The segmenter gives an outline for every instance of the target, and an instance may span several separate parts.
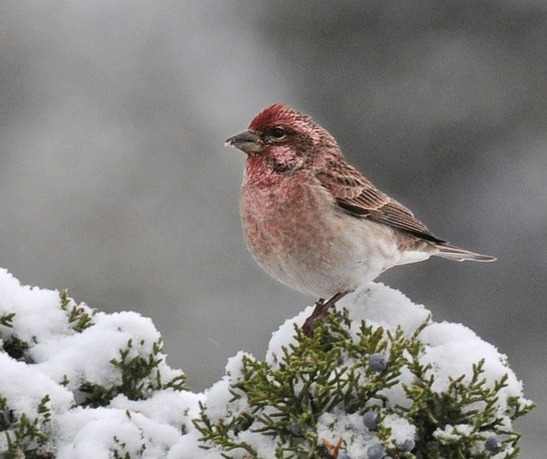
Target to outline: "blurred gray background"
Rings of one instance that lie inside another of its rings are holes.
[[[0,263],[24,282],[52,288],[69,287],[73,296],[107,312],[131,308],[151,317],[164,335],[171,365],[184,368],[194,389],[203,389],[222,374],[226,358],[242,348],[262,357],[273,328],[312,301],[276,283],[255,267],[242,242],[238,212],[238,196],[243,164],[242,154],[223,148],[223,139],[245,127],[259,108],[281,100],[309,113],[336,135],[347,156],[387,191],[407,205],[439,235],[461,245],[500,257],[495,265],[458,264],[438,259],[390,271],[381,279],[431,308],[436,319],[462,322],[504,351],[539,408],[519,427],[524,431],[523,458],[544,458],[547,433],[546,361],[547,235],[547,0],[389,1],[288,2],[228,1],[1,1],[0,6]]]

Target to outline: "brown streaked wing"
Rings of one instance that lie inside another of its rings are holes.
[[[373,221],[387,225],[409,233],[426,240],[437,243],[445,242],[432,234],[427,227],[414,216],[412,212],[398,202],[379,190],[354,167],[337,159],[328,162],[326,170],[317,173],[317,177],[321,183],[333,196],[340,207],[349,214],[359,218],[367,218]]]

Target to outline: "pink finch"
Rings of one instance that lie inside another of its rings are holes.
[[[457,261],[491,262],[496,258],[465,250],[438,238],[404,206],[381,191],[355,168],[346,161],[334,137],[309,117],[285,105],[275,104],[260,112],[249,125],[249,129],[227,140],[227,144],[243,151],[247,154],[244,178],[241,190],[241,216],[243,229],[248,247],[258,264],[275,279],[301,292],[320,298],[313,313],[305,322],[304,331],[310,335],[316,321],[326,315],[329,307],[346,294],[371,281],[391,267],[425,260],[434,255]]]

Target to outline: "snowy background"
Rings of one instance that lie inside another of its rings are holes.
[[[37,1],[0,3],[0,220],[1,264],[29,284],[70,289],[73,296],[108,312],[130,307],[152,317],[164,337],[172,366],[184,368],[195,391],[220,378],[227,358],[241,348],[263,356],[272,329],[310,301],[273,282],[255,266],[245,250],[240,234],[237,200],[243,158],[221,146],[225,138],[241,129],[262,106],[280,100],[310,113],[337,136],[348,157],[397,198],[408,204],[440,237],[500,257],[495,265],[456,264],[441,260],[400,268],[381,278],[432,309],[436,319],[462,322],[506,353],[515,372],[526,382],[526,394],[540,405],[524,424],[523,458],[541,458],[547,424],[545,337],[547,285],[547,194],[544,175],[547,168],[547,3],[539,0],[379,1],[343,1],[337,10],[326,2],[257,2]]]

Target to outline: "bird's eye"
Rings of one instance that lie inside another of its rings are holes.
[[[275,128],[271,128],[268,134],[271,138],[275,140],[279,140],[283,139],[286,135],[286,130],[280,127],[273,127]]]

